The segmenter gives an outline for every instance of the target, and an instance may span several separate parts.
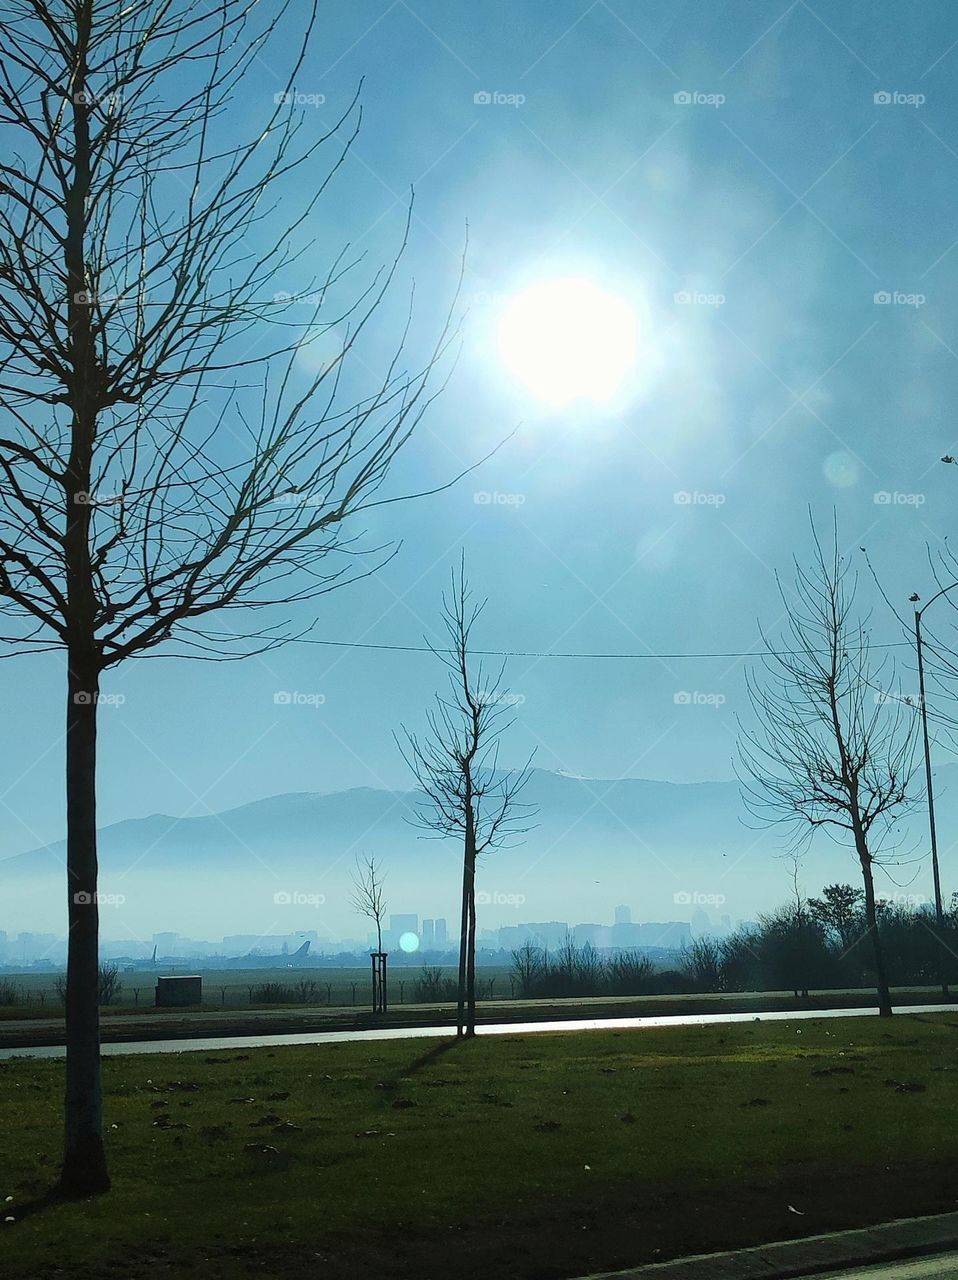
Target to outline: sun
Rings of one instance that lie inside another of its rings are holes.
[[[636,362],[639,336],[636,313],[626,299],[610,293],[588,278],[569,277],[541,280],[514,296],[504,308],[498,327],[498,347],[501,361],[538,399],[557,408],[579,401],[607,403],[619,392]]]

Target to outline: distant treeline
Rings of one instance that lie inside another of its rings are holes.
[[[670,994],[791,990],[798,995],[812,990],[866,987],[874,984],[873,950],[864,917],[862,891],[848,885],[830,885],[819,899],[802,900],[761,916],[755,925],[740,928],[724,938],[702,937],[686,946],[675,969],[659,969],[645,956],[632,950],[601,956],[589,943],[578,947],[570,935],[558,950],[547,951],[531,942],[512,952],[512,976],[516,994],[527,997]],[[958,983],[958,895],[954,895],[940,931],[928,905],[893,901],[879,904],[878,927],[890,984],[898,986]]]

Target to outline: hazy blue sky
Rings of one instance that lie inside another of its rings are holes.
[[[381,261],[398,242],[407,185],[417,188],[416,216],[402,283],[379,331],[384,351],[411,275],[418,285],[414,348],[434,335],[454,284],[467,220],[470,227],[463,354],[451,385],[393,477],[392,491],[439,482],[518,428],[492,461],[440,497],[386,508],[369,524],[371,541],[402,536],[400,555],[371,579],[321,602],[317,637],[415,645],[435,629],[441,591],[463,545],[476,590],[491,597],[480,635],[490,648],[676,653],[749,650],[761,618],[773,631],[780,614],[772,572],[807,545],[807,506],[825,521],[836,508],[845,545],[866,545],[897,599],[930,582],[923,551],[953,529],[958,474],[936,460],[957,447],[952,405],[958,383],[958,142],[954,130],[958,52],[953,0],[597,0],[485,0],[469,5],[438,0],[352,0],[323,5],[312,54],[296,88],[326,102],[303,107],[307,132],[328,127],[365,76],[363,133],[311,225],[318,275],[346,239]],[[126,701],[102,712],[101,818],[217,810],[278,791],[409,784],[391,735],[401,722],[416,726],[440,674],[429,655],[353,652],[301,645],[244,664],[212,665],[152,659],[111,674],[106,688]],[[595,777],[729,778],[736,713],[745,713],[740,660],[512,661],[507,681],[525,699],[507,754],[515,760],[537,745],[539,765]],[[643,316],[642,370],[632,398],[607,410],[551,411],[532,401],[503,369],[493,342],[498,308],[523,283],[564,274],[588,275],[630,300]],[[0,850],[14,852],[62,835],[62,661],[50,655],[0,665],[4,719]],[[253,128],[271,107],[287,37],[280,35],[226,121],[229,130]],[[275,705],[277,691],[323,696],[320,705]],[[290,209],[317,176],[303,173],[279,210]],[[524,98],[519,105],[475,102],[481,92]],[[275,286],[295,291],[309,272],[307,263]],[[724,299],[719,305],[676,302],[682,292]],[[897,639],[893,620],[877,615],[878,638]],[[718,697],[675,704],[682,691]],[[681,92],[725,101],[675,101]]]

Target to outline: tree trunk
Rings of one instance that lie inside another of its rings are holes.
[[[865,896],[865,912],[867,927],[872,939],[874,969],[879,1005],[879,1014],[883,1017],[892,1017],[892,1009],[890,993],[885,967],[884,956],[878,929],[877,915],[872,870],[870,856],[866,853],[860,854]]]
[[[110,1188],[102,1136],[102,1105],[98,997],[98,925],[95,773],[98,678],[95,664],[70,658],[66,745],[67,767],[67,859],[69,940],[66,997],[66,1052],[65,1146],[60,1189],[72,1196],[97,1194]]]
[[[475,863],[474,858],[471,865],[471,876],[469,890],[468,951],[467,966],[467,1006],[466,1035],[475,1036],[476,1018],[476,977],[475,973],[476,961],[476,917],[475,894]]]
[[[93,501],[93,459],[101,376],[91,324],[91,298],[97,291],[96,275],[89,270],[86,256],[91,176],[90,108],[87,98],[87,54],[93,17],[93,0],[82,0],[76,7],[75,67],[72,87],[72,173],[65,203],[64,263],[67,287],[68,355],[73,377],[71,392],[71,451],[64,479],[65,525],[64,542],[67,600],[68,701],[66,743],[67,797],[68,960],[66,998],[66,1049],[65,1146],[60,1188],[68,1195],[89,1195],[107,1190],[110,1184],[103,1147],[98,1004],[98,925],[96,822],[96,728],[100,663],[96,640],[96,600],[90,554],[90,516]]]
[[[467,834],[464,848],[462,897],[457,997],[457,1036],[462,1037],[465,1032],[465,1012],[469,910],[469,894],[468,890],[469,876],[469,839]]]

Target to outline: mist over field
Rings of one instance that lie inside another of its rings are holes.
[[[355,788],[333,794],[282,794],[214,815],[176,819],[159,814],[107,826],[100,836],[104,936],[145,940],[166,929],[192,937],[316,930],[330,941],[365,936],[365,926],[348,902],[356,852],[374,852],[386,868],[391,911],[455,920],[460,856],[455,843],[424,838],[413,824],[417,792]],[[525,797],[538,806],[537,824],[521,841],[486,858],[477,872],[484,928],[535,921],[611,923],[616,905],[629,905],[634,921],[688,920],[703,909],[716,926],[726,914],[733,924],[774,908],[794,895],[787,834],[762,830],[745,809],[737,782],[695,783],[583,779],[535,769]],[[7,918],[37,930],[61,930],[62,843],[0,861],[0,884]],[[920,811],[902,823],[898,836],[903,865],[879,882],[879,893],[931,900],[927,869],[920,856],[924,817]],[[802,859],[798,882],[810,896],[835,879],[854,880],[857,869],[850,853],[836,857],[836,846],[823,836]],[[958,820],[958,767],[938,770],[943,826]]]

